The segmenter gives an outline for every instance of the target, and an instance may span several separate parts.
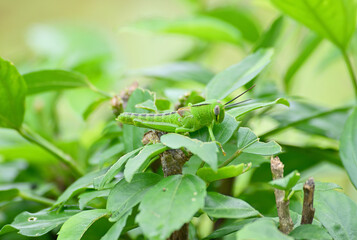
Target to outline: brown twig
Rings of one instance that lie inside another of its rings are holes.
[[[185,162],[189,160],[192,154],[183,151],[179,149],[170,149],[160,154],[160,159],[165,178],[172,175],[182,174],[182,168]],[[156,131],[148,131],[144,136],[142,140],[143,144],[156,143],[160,142],[160,137],[166,132]],[[168,240],[188,240],[188,223],[185,223],[180,229],[172,233]]]
[[[305,183],[303,187],[304,193],[303,207],[302,214],[301,224],[311,224],[313,221],[315,210],[313,207],[313,202],[315,186],[314,180],[311,176]]]
[[[279,218],[279,224],[280,222],[279,229],[280,231],[286,234],[289,234],[292,230],[294,225],[292,220],[290,216],[289,207],[289,200],[285,200],[285,191],[283,190],[275,189],[274,191],[276,202],[277,207],[277,211]],[[283,178],[284,174],[284,166],[282,162],[280,161],[279,157],[271,157],[271,170],[274,181],[276,179]]]

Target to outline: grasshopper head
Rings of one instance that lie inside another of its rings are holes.
[[[221,102],[217,101],[216,103],[212,105],[213,107],[213,113],[215,118],[215,122],[220,123],[224,120],[225,114],[224,106]]]

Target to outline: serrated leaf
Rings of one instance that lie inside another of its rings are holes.
[[[163,179],[146,193],[139,207],[140,211],[136,219],[143,231],[146,237],[150,239],[164,240],[168,238],[172,232],[180,228],[184,223],[189,222],[197,211],[204,206],[204,200],[206,193],[206,184],[199,178],[193,175],[174,175]]]
[[[44,70],[38,71],[28,73],[23,75],[24,78],[28,87],[27,95],[42,93],[48,91],[56,91],[75,88],[86,87],[90,87],[90,84],[86,76],[76,72],[61,70]]]
[[[153,173],[136,173],[130,183],[127,182],[123,179],[114,186],[110,192],[107,202],[107,209],[112,213],[110,221],[118,221],[125,214],[141,201],[147,191],[153,186],[159,182],[162,178],[161,176]]]
[[[284,98],[279,98],[274,101],[268,102],[258,102],[247,104],[242,105],[236,108],[232,109],[227,112],[228,113],[236,119],[250,112],[261,108],[273,106],[277,104],[281,104],[289,107],[289,102]]]
[[[157,113],[158,111],[158,110],[153,100],[149,99],[150,100],[147,100],[141,103],[135,105],[136,108],[139,108],[147,110],[153,112]]]
[[[314,182],[315,186],[315,191],[325,191],[337,189],[341,189],[343,188],[334,183],[322,182]],[[292,189],[292,190],[297,191],[302,191],[304,183],[297,183]]]
[[[63,225],[58,233],[58,240],[80,240],[89,227],[96,221],[101,218],[107,215],[108,214],[107,210],[103,209],[95,209],[93,210],[83,211],[69,218]]]
[[[194,154],[198,156],[203,161],[207,163],[213,170],[217,170],[217,150],[216,143],[212,142],[204,142],[181,135],[172,133],[168,134],[166,134],[161,137],[161,142],[165,145],[173,149],[178,149],[182,147],[186,148]]]
[[[302,1],[288,0],[272,0],[273,4],[288,15],[322,36],[328,39],[340,48],[345,49],[349,42],[355,29],[356,23],[356,8],[354,0],[341,0],[337,1],[333,0],[306,0]]]
[[[131,211],[129,211],[125,213],[118,221],[114,223],[108,231],[101,239],[102,240],[110,240],[119,239],[121,233],[125,226],[126,222],[128,218],[131,213]]]
[[[106,197],[108,196],[110,191],[109,189],[104,189],[106,190],[102,190],[96,191],[96,190],[88,192],[83,193],[78,196],[79,200],[79,207],[82,211],[86,205],[91,201],[96,198],[102,197]]]
[[[171,103],[169,100],[162,98],[156,98],[155,103],[155,105],[159,111],[163,111],[168,110],[170,109]]]
[[[334,240],[340,240],[349,240],[356,239],[357,233],[357,219],[354,214],[357,212],[357,204],[352,200],[344,194],[336,191],[316,191],[315,194],[314,200],[315,216],[322,224],[327,230]]]
[[[244,163],[237,165],[232,165],[226,166],[219,168],[216,172],[212,169],[208,167],[203,167],[199,169],[198,168],[197,174],[200,178],[207,182],[211,182],[219,180],[228,178],[235,177],[243,173],[244,167]]]
[[[141,69],[129,72],[129,75],[138,75],[164,80],[174,81],[178,82],[192,80],[200,83],[207,84],[211,79],[215,75],[211,71],[207,69],[196,63],[190,62],[175,62],[173,63],[169,63],[164,65],[151,67],[149,68]]]
[[[25,109],[25,100],[27,89],[26,84],[23,78],[19,73],[15,66],[10,62],[0,58],[0,127],[6,128],[19,129],[23,121]]]
[[[260,213],[244,201],[233,197],[223,195],[219,193],[215,192],[208,192],[205,201],[205,205],[203,211],[212,217],[217,218],[232,218],[236,219],[241,218],[247,218],[261,215]]]
[[[310,239],[308,240],[332,240],[332,238],[329,234],[325,228],[323,228],[320,226],[312,224],[305,224],[297,227],[288,235],[291,236],[295,239],[298,240]]]
[[[345,123],[342,134],[340,140],[340,156],[343,164],[355,188],[357,188],[357,174],[356,176],[357,168],[357,107],[355,107]]]
[[[275,188],[282,190],[286,190],[287,191],[293,188],[299,180],[300,178],[300,172],[299,174],[296,170],[294,171],[282,178],[276,179],[269,182],[269,184]]]
[[[242,229],[237,232],[236,239],[241,240],[270,240],[274,239],[285,240],[293,240],[293,238],[286,235],[279,231],[275,225],[274,221],[270,219],[262,218],[264,219],[259,219],[251,223],[246,224]]]
[[[99,185],[98,188],[101,189],[114,178],[116,174],[118,174],[120,170],[129,159],[140,151],[143,147],[136,149],[126,154],[119,158],[119,160],[110,167],[101,180]]]
[[[260,50],[253,54],[247,57],[237,64],[233,65],[219,73],[209,82],[206,88],[206,93],[207,99],[222,99],[226,97],[231,93],[241,87],[248,83],[261,72],[264,68],[270,61],[273,54],[273,50],[269,49],[267,50]]]
[[[136,172],[144,170],[148,165],[152,159],[154,157],[158,155],[168,149],[166,146],[161,143],[156,143],[156,144],[144,146],[136,156],[128,160],[125,166],[124,174],[126,181],[130,182]]]
[[[157,19],[141,21],[129,27],[132,29],[148,30],[153,32],[169,34],[178,34],[193,37],[200,39],[204,41],[213,42],[226,42],[236,44],[240,42],[241,37],[239,31],[230,24],[215,18],[205,17],[197,17],[193,18],[187,19],[182,19],[171,21],[157,20]]]
[[[258,137],[248,128],[244,127],[240,127],[238,130],[238,134],[237,145],[238,149],[242,152],[255,154],[262,155],[273,155],[281,152],[281,148],[276,142],[272,141],[268,142],[269,143],[259,142],[259,141]]]
[[[123,141],[125,146],[126,152],[129,152],[142,146],[142,144],[141,140],[146,130],[142,128],[125,124],[123,126],[123,137],[124,135]],[[148,100],[150,100],[154,101],[154,97],[152,93],[146,90],[141,89],[137,88],[131,95],[127,103],[127,105],[125,109],[125,112],[141,113],[147,113],[148,111],[143,109],[137,108],[136,109],[136,104],[139,104]]]
[[[95,178],[100,176],[104,174],[105,170],[104,168],[104,170],[91,172],[78,179],[67,188],[61,195],[54,204],[52,208],[54,208],[62,204],[63,204],[76,194],[84,189],[91,187]]]
[[[58,213],[55,211],[48,211],[48,208],[36,213],[23,212],[16,216],[16,217],[12,223],[3,227],[0,231],[0,235],[5,234],[5,233],[18,230],[18,233],[22,235],[34,237],[43,235],[61,225],[69,218],[75,214],[79,213],[79,210],[65,210],[62,212]]]

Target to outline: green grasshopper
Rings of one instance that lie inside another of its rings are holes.
[[[133,125],[139,127],[154,129],[166,132],[183,133],[196,131],[204,127],[208,128],[209,133],[211,140],[215,142],[223,149],[220,143],[216,141],[213,132],[213,126],[222,122],[225,116],[225,110],[231,108],[235,107],[244,102],[248,101],[249,99],[237,103],[229,104],[253,88],[255,85],[253,86],[226,103],[222,104],[220,100],[211,100],[194,105],[190,104],[186,107],[180,108],[176,111],[165,113],[154,114],[142,113],[133,113],[125,112],[119,115],[117,119],[120,123]]]

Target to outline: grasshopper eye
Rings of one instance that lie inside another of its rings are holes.
[[[216,120],[218,120],[218,117],[220,113],[220,109],[218,105],[216,105],[214,109],[214,113],[216,117]]]

